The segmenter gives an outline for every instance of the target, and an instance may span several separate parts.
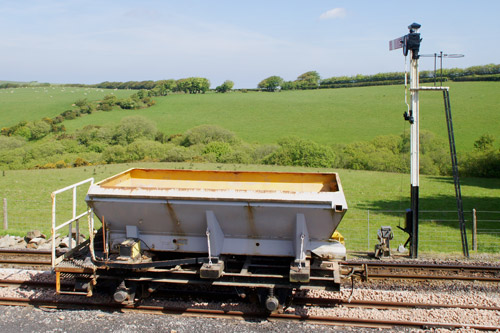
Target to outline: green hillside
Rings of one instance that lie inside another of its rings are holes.
[[[409,123],[403,120],[402,113],[406,111],[403,86],[388,86],[272,92],[232,92],[228,94],[172,94],[152,100],[144,90],[109,90],[85,88],[71,88],[58,86],[0,90],[6,108],[0,113],[7,123],[17,121],[15,126],[3,127],[0,139],[0,167],[7,169],[40,168],[61,168],[82,165],[139,161],[183,162],[207,162],[255,164],[294,165],[397,172],[408,172],[408,141]],[[497,109],[500,101],[497,82],[451,83],[451,93],[456,142],[459,153],[461,173],[468,176],[487,177],[500,177],[499,127],[500,115]],[[425,91],[421,93],[421,152],[420,167],[422,174],[451,175],[442,93]],[[34,122],[19,122],[19,120],[39,119]],[[100,125],[92,129],[86,125]]]
[[[88,88],[67,87],[59,86],[37,86],[35,87],[0,89],[0,127],[6,127],[14,125],[21,121],[32,121],[39,120],[45,117],[53,118],[66,110],[71,109],[74,102],[80,99],[97,100],[109,94],[114,94],[120,98],[127,97],[135,92],[128,90],[116,90]]]
[[[372,140],[377,135],[399,134],[408,129],[408,124],[403,121],[402,114],[406,109],[404,102],[404,90],[402,86],[379,86],[371,87],[292,91],[285,91],[278,93],[259,92],[219,94],[212,93],[192,95],[188,94],[175,94],[164,97],[155,97],[157,104],[149,109],[108,112],[97,112],[91,115],[64,122],[69,133],[89,124],[103,125],[117,123],[124,117],[140,113],[154,121],[159,129],[170,135],[181,133],[200,124],[215,124],[230,130],[246,142],[273,143],[284,136],[295,135],[324,144]],[[75,101],[80,99],[97,100],[108,94],[114,94],[120,98],[130,96],[135,91],[50,86],[0,90],[0,127],[11,126],[23,120],[32,121],[47,117],[53,117],[70,108]],[[500,105],[499,82],[462,82],[449,84],[456,140],[458,150],[467,151],[472,149],[473,142],[482,134],[493,134],[499,141]],[[420,96],[421,106],[421,128],[429,130],[445,138],[447,134],[441,92],[422,92]]]
[[[101,125],[118,123],[123,117],[140,114],[153,120],[159,129],[170,135],[181,133],[200,124],[215,124],[235,132],[237,136],[248,142],[273,143],[284,136],[295,135],[323,144],[344,143],[370,140],[379,135],[392,134],[400,135],[410,127],[403,120],[402,113],[407,110],[404,101],[404,90],[402,86],[379,86],[371,87],[312,90],[300,91],[285,91],[278,93],[259,92],[219,94],[212,93],[195,95],[176,94],[163,97],[155,97],[156,105],[147,109],[97,113],[63,123],[70,132],[89,124]],[[458,150],[467,151],[472,149],[474,141],[482,134],[493,134],[499,141],[500,105],[500,82],[465,82],[461,83],[450,83],[451,88],[450,93],[456,140]],[[420,97],[421,105],[421,128],[429,130],[447,139],[442,93],[438,92],[422,92]]]

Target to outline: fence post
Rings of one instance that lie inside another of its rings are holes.
[[[473,221],[472,233],[473,251],[477,251],[477,219],[476,210],[475,207],[472,211],[472,223]]]
[[[367,213],[367,232],[368,230],[367,239],[367,251],[370,251],[370,239],[369,241],[370,235],[370,211],[368,208]]]
[[[6,230],[8,229],[8,219],[7,202],[7,198],[3,198],[3,229]]]

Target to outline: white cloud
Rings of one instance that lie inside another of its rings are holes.
[[[330,19],[341,18],[346,16],[346,12],[345,8],[336,8],[329,10],[321,14],[319,18],[322,20]]]

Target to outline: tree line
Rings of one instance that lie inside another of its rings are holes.
[[[392,72],[369,75],[338,76],[322,79],[317,71],[309,71],[298,76],[296,80],[288,81],[277,75],[271,76],[259,82],[257,86],[257,90],[267,91],[319,89],[367,86],[404,84],[404,72]],[[107,81],[93,85],[77,84],[63,84],[59,86],[82,87],[89,87],[105,89],[122,89],[145,90],[150,91],[150,96],[164,96],[172,92],[180,92],[193,94],[204,93],[210,90],[210,82],[207,78],[197,77],[189,77],[176,80],[172,79],[153,81],[154,80],[138,81],[116,82]],[[489,64],[480,66],[472,66],[464,69],[458,68],[444,69],[436,73],[432,71],[419,71],[420,83],[431,82],[437,79],[445,81],[500,81],[500,64]],[[0,89],[40,86],[52,86],[48,83],[40,83],[36,82],[26,83],[16,83],[10,82],[0,83]],[[227,80],[213,90],[222,93],[228,92],[233,89],[234,81]]]
[[[383,85],[388,85],[403,84],[405,76],[403,72],[398,72],[380,73],[372,75],[367,75],[339,76],[322,79],[317,71],[309,71],[298,76],[296,80],[290,81],[286,81],[281,77],[274,75],[262,80],[257,86],[257,88],[266,91],[289,90],[323,89],[328,88],[336,88]],[[421,83],[432,82],[436,79],[446,81],[500,81],[500,64],[489,64],[482,66],[474,66],[463,69],[458,68],[444,69],[436,73],[433,71],[419,71],[419,77]]]

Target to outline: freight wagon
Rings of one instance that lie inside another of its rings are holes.
[[[77,293],[91,295],[93,285],[112,282],[116,302],[131,302],[167,285],[208,285],[212,287],[234,287],[247,293],[255,292],[270,311],[274,311],[293,289],[314,289],[339,290],[341,279],[340,261],[346,258],[346,248],[339,240],[331,238],[347,210],[347,205],[338,173],[210,171],[144,169],[131,169],[90,186],[85,200],[88,206],[89,239],[58,258],[54,248],[53,265],[56,273],[58,293]],[[61,273],[74,274],[79,282],[76,290],[62,290],[59,284]],[[62,227],[73,224],[85,217],[84,213],[59,226],[55,222],[55,197],[62,190],[54,192],[54,209],[53,234]],[[97,228],[95,218],[99,219],[101,228]]]

